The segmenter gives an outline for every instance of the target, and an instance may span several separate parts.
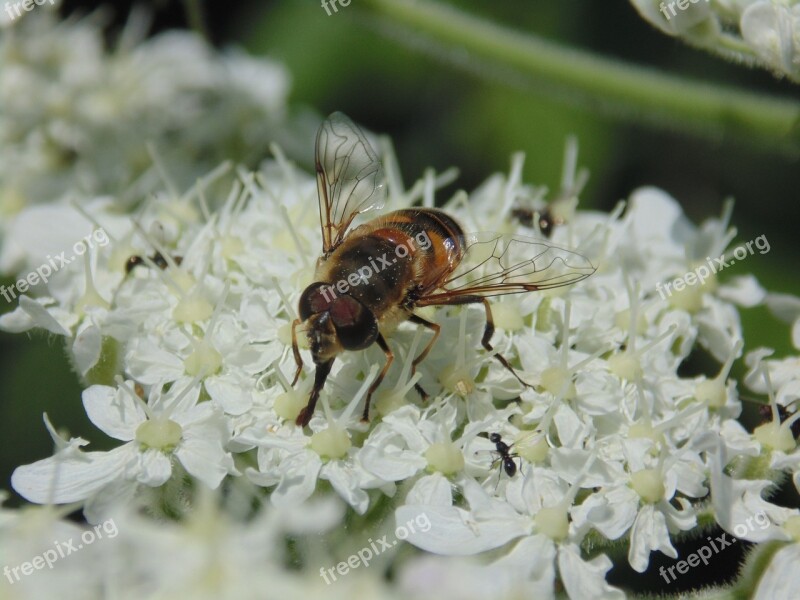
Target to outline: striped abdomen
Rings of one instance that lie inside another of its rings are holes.
[[[465,241],[462,229],[452,218],[440,211],[432,209],[405,209],[392,212],[377,218],[355,229],[318,269],[317,280],[327,282],[343,293],[349,294],[367,306],[379,318],[386,312],[405,304],[410,297],[420,296],[437,288],[459,263],[465,251]]]

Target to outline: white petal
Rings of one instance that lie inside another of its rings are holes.
[[[88,445],[88,441],[82,438],[71,438],[67,440],[60,435],[52,424],[47,413],[43,413],[43,418],[46,428],[52,439],[55,447],[55,453],[62,458],[71,457],[79,457],[81,454],[80,448],[84,446]]]
[[[205,382],[205,387],[214,402],[219,406],[227,413],[233,415],[239,415],[243,414],[252,408],[255,397],[254,388],[251,380],[248,386],[245,379],[239,379],[231,375],[212,377],[208,378]]]
[[[81,375],[85,376],[88,371],[97,364],[100,357],[102,345],[102,335],[100,329],[89,320],[87,318],[79,327],[72,345],[72,351],[75,365]]]
[[[598,556],[588,562],[583,560],[580,555],[580,551],[577,547],[570,545],[560,547],[558,555],[559,574],[569,597],[574,600],[593,599],[622,599],[626,597],[622,591],[607,584],[604,577],[608,571],[613,566],[611,560],[605,555]]]
[[[765,302],[772,313],[780,319],[790,324],[800,317],[800,297],[788,294],[773,293],[771,292],[767,294]]]
[[[793,56],[792,23],[792,13],[787,6],[778,5],[771,2],[753,2],[742,13],[740,21],[741,36],[771,67],[791,73]]]
[[[172,469],[170,458],[160,451],[151,448],[139,453],[138,460],[138,465],[137,481],[151,487],[157,487],[162,485],[171,477]]]
[[[453,504],[451,484],[448,479],[443,476],[438,472],[428,476],[424,476],[415,483],[407,495],[406,499],[406,503],[410,504],[431,505],[449,507]]]
[[[175,355],[164,350],[150,340],[140,340],[132,343],[125,359],[128,373],[136,380],[148,385],[174,381],[185,374],[185,369],[182,360]]]
[[[206,439],[199,437],[185,439],[181,442],[175,452],[177,458],[185,468],[187,472],[201,481],[210,488],[216,489],[224,477],[229,473],[236,473],[231,455],[225,451],[217,439]]]
[[[663,258],[671,255],[676,256],[682,252],[674,242],[685,242],[693,228],[684,215],[679,203],[672,197],[662,190],[654,187],[644,187],[636,190],[630,195],[628,214],[632,229],[637,239],[647,246],[649,252],[657,254]]]
[[[323,467],[320,473],[320,478],[329,480],[336,491],[349,505],[353,507],[358,514],[364,514],[369,504],[369,498],[365,491],[360,488],[360,481],[355,471],[350,468],[344,468],[340,461],[332,461]]]
[[[719,288],[717,295],[721,298],[735,303],[747,308],[753,307],[763,302],[766,296],[766,291],[759,284],[756,278],[752,275],[741,276],[736,277]]]
[[[405,505],[398,508],[395,513],[396,522],[403,523],[416,518],[422,514],[426,515],[431,524],[430,530],[426,532],[414,532],[409,535],[408,542],[426,551],[441,554],[461,556],[475,554],[499,547],[516,538],[528,534],[531,528],[531,520],[515,513],[507,518],[497,518],[489,520],[475,520],[469,512],[460,508],[424,505]]]
[[[108,518],[111,512],[119,507],[127,504],[133,499],[138,488],[138,483],[135,481],[122,481],[116,480],[105,486],[91,497],[87,501],[83,508],[83,512],[88,522],[92,524],[97,524],[102,522]]]
[[[792,341],[794,348],[800,350],[800,317],[794,321],[792,328]]]
[[[63,324],[56,319],[43,304],[51,299],[41,298],[37,301],[23,295],[19,299],[19,307],[12,312],[0,316],[0,329],[13,333],[19,333],[38,327],[58,335],[69,336],[69,319],[63,318]]]
[[[607,492],[594,493],[581,504],[573,508],[570,513],[576,526],[581,530],[585,529],[594,528],[608,538],[612,540],[620,538],[633,524],[638,513],[639,498],[635,491],[625,485],[611,489]]]
[[[638,572],[644,572],[648,566],[650,553],[654,550],[659,550],[673,558],[677,558],[677,553],[671,543],[664,515],[651,504],[645,504],[641,509],[632,527],[630,537],[630,546],[628,556],[629,563]]]
[[[322,466],[322,461],[316,453],[309,450],[305,450],[290,456],[281,463],[282,479],[270,496],[271,501],[278,507],[287,507],[301,503],[308,499],[314,493],[319,472]]]
[[[358,458],[363,468],[378,477],[386,481],[400,481],[411,477],[426,467],[427,461],[417,453],[407,450],[401,450],[394,446],[366,444],[358,454]]]
[[[88,417],[98,428],[111,437],[124,441],[130,441],[134,439],[138,427],[146,420],[146,416],[141,405],[133,400],[129,393],[123,389],[100,385],[94,385],[84,390],[82,396],[83,404]]]
[[[67,458],[61,459],[57,456],[41,460],[29,465],[20,466],[13,473],[11,479],[12,486],[22,496],[31,502],[42,504],[51,503],[59,504],[82,501],[90,496],[112,481],[123,476],[126,466],[135,456],[135,450],[132,445],[126,444],[108,452],[91,452],[83,454],[76,458]]]
[[[528,578],[538,583],[551,595],[555,578],[555,561],[557,549],[553,541],[541,534],[537,534],[526,537],[519,541],[507,555],[499,559],[493,564],[517,570],[522,573]]]
[[[796,598],[800,583],[800,569],[797,568],[800,563],[800,544],[794,543],[786,546],[775,553],[769,565],[761,577],[753,599],[758,600],[771,600],[783,598]]]

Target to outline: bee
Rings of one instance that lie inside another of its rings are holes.
[[[382,208],[385,194],[381,161],[360,129],[345,115],[336,111],[323,122],[316,137],[315,162],[323,251],[316,264],[315,281],[306,287],[299,300],[299,317],[292,322],[292,346],[297,368],[292,385],[296,384],[304,367],[297,343],[297,328],[303,324],[315,369],[314,382],[307,404],[295,421],[302,427],[309,422],[336,357],[343,352],[362,350],[376,343],[385,354],[386,363],[368,389],[362,419],[368,422],[371,399],[395,358],[385,338],[400,322],[409,321],[432,331],[432,337],[412,363],[412,376],[438,339],[441,327],[414,313],[417,308],[428,306],[482,304],[487,315],[481,346],[492,353],[493,317],[487,297],[553,288],[581,281],[596,270],[585,257],[542,241],[511,235],[491,234],[466,234],[455,219],[439,209],[409,208],[387,213],[351,229],[354,218],[368,211]],[[527,386],[504,357],[496,352],[493,356],[523,384]],[[418,383],[414,386],[422,398],[429,396]]]

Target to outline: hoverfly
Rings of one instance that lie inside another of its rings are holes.
[[[322,254],[316,264],[315,282],[306,287],[299,300],[299,317],[292,323],[292,345],[297,368],[292,385],[296,385],[304,365],[297,345],[297,327],[304,324],[315,369],[314,383],[307,404],[295,421],[301,427],[309,423],[322,389],[338,353],[364,349],[376,342],[386,355],[386,363],[368,389],[362,420],[368,420],[371,399],[395,358],[384,336],[405,320],[430,329],[434,335],[412,363],[412,375],[439,337],[440,326],[413,313],[418,307],[482,303],[487,317],[481,344],[490,353],[494,325],[488,296],[555,288],[580,281],[595,271],[590,262],[580,255],[539,240],[510,235],[490,234],[465,234],[458,222],[441,210],[421,208],[401,209],[375,218],[350,230],[354,218],[366,211],[382,207],[384,198],[383,173],[379,158],[359,128],[345,115],[336,111],[325,120],[317,133],[315,163],[322,237]],[[494,354],[495,358],[526,386],[503,355]],[[418,383],[415,388],[424,399],[428,396]]]

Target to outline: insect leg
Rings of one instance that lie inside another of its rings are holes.
[[[494,352],[494,348],[490,343],[490,341],[495,329],[490,304],[486,298],[481,298],[480,300],[484,306],[486,314],[486,324],[481,342],[482,346],[489,352]],[[494,357],[507,369],[515,376],[520,383],[526,387],[533,387],[520,378],[514,369],[510,364],[505,357],[498,353],[494,353]]]
[[[329,361],[317,364],[315,374],[315,381],[307,405],[299,414],[296,420],[297,425],[303,427],[307,425],[313,415],[320,393],[331,370],[334,359],[330,359]]]
[[[417,365],[426,357],[439,336],[441,327],[438,324],[430,322],[416,315],[412,314],[409,318],[410,321],[416,324],[421,325],[433,331],[434,333],[433,337],[419,355],[413,360],[412,364],[411,375],[415,374]],[[416,390],[425,401],[428,397],[428,395],[418,382],[415,386]]]
[[[303,363],[298,347],[296,333],[296,328],[302,321],[298,318],[293,321],[291,329],[292,345],[293,352],[297,367],[295,375],[291,386],[295,386],[302,371]]]
[[[369,421],[369,409],[372,395],[382,381],[394,359],[394,355],[382,335],[378,334],[376,341],[386,355],[387,361],[375,380],[369,387],[366,398],[362,421],[367,422]]]

